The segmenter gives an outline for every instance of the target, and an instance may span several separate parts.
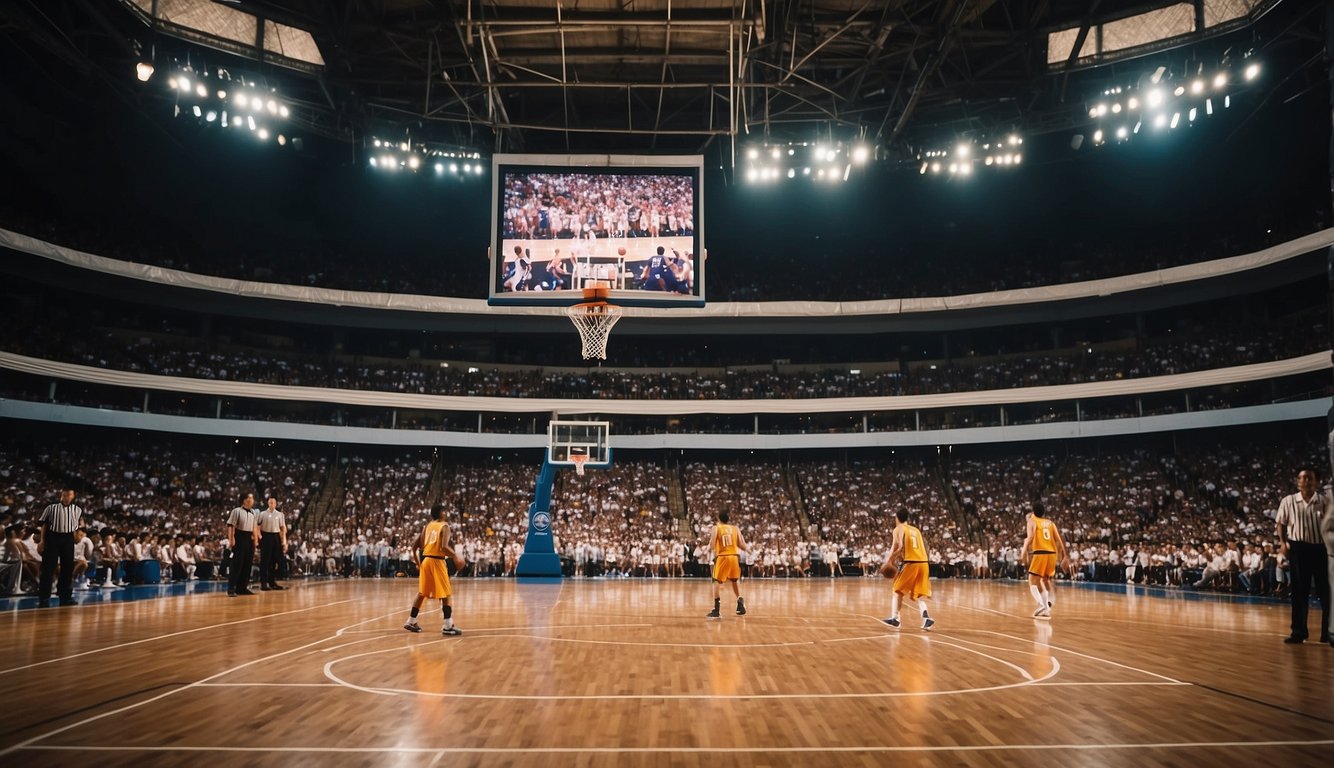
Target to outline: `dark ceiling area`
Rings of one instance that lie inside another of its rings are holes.
[[[826,139],[865,142],[884,160],[907,159],[940,136],[1015,130],[1034,135],[1069,128],[1085,117],[1086,101],[1101,84],[1119,82],[1162,63],[1172,72],[1300,42],[1319,41],[1322,4],[1287,0],[1216,0],[1244,14],[1206,28],[1214,0],[1181,3],[1111,0],[343,0],[61,0],[0,3],[5,38],[22,47],[60,55],[72,68],[119,88],[131,88],[135,62],[153,59],[160,68],[181,61],[242,71],[278,84],[297,110],[294,119],[311,133],[354,143],[382,134],[494,152],[701,152],[713,146],[725,158],[745,142]],[[285,61],[264,41],[251,51],[190,30],[201,18],[259,18],[258,30],[303,29],[318,47],[318,64]],[[1148,13],[1193,12],[1201,31],[1105,54],[1098,52],[1111,36],[1109,24]],[[1066,58],[1052,57],[1051,34],[1066,32],[1073,47]]]

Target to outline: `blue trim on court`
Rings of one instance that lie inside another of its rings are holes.
[[[210,580],[159,584],[137,585],[114,589],[100,588],[74,592],[73,599],[81,605],[127,602],[199,594],[226,593],[229,582],[220,580]],[[39,599],[33,594],[0,597],[0,612],[20,610],[37,609]],[[58,610],[58,597],[52,594],[50,611]],[[78,608],[74,606],[64,609]]]
[[[1136,596],[1157,597],[1196,602],[1224,602],[1250,604],[1289,605],[1290,601],[1288,597],[1260,596],[1184,588],[1101,582],[1067,581],[1056,581],[1055,584],[1081,588],[1099,592]],[[1027,581],[1011,580],[1015,584],[1026,585]]]

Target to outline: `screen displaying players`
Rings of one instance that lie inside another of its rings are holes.
[[[702,294],[699,206],[700,158],[683,158],[694,164],[685,166],[562,166],[502,163],[498,156],[495,173],[496,199],[491,296],[493,303],[568,303],[581,299],[584,287],[608,288],[614,300],[630,303],[701,303]],[[659,163],[669,158],[642,158]]]

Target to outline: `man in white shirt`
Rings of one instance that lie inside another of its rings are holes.
[[[195,580],[197,567],[196,558],[192,541],[182,540],[175,550],[175,556],[176,560],[181,566],[184,572],[186,581]]]

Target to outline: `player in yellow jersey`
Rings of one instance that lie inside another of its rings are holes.
[[[893,530],[891,550],[881,571],[882,575],[894,578],[891,616],[882,621],[896,628],[900,627],[899,610],[901,601],[905,598],[919,606],[923,621],[922,629],[929,631],[936,622],[929,615],[926,601],[931,595],[929,576],[928,552],[921,530],[909,524],[910,512],[901,506],[896,513],[896,524]],[[901,559],[901,568],[894,565]]]
[[[714,555],[714,562],[712,572],[714,599],[714,606],[706,618],[715,619],[720,618],[720,601],[721,587],[724,581],[729,581],[737,600],[736,615],[746,615],[746,608],[739,590],[739,580],[741,576],[739,553],[743,551],[748,552],[748,547],[738,528],[729,524],[729,514],[724,511],[718,514],[718,522],[711,537],[710,548]]]
[[[462,631],[454,626],[452,618],[451,586],[445,560],[452,559],[458,569],[464,567],[466,561],[449,546],[450,530],[444,519],[445,505],[437,504],[432,507],[430,520],[423,530],[413,548],[413,562],[419,565],[419,591],[413,603],[409,619],[403,628],[412,632],[421,632],[417,619],[422,604],[429,598],[441,600],[444,620],[442,634],[453,636],[461,635]]]
[[[1038,606],[1032,615],[1036,618],[1049,618],[1054,604],[1054,593],[1052,581],[1058,558],[1066,572],[1070,572],[1070,563],[1064,541],[1055,524],[1046,518],[1044,505],[1038,502],[1033,505],[1033,511],[1027,516],[1025,540],[1021,552],[1021,560],[1032,554],[1028,569],[1030,591]]]

